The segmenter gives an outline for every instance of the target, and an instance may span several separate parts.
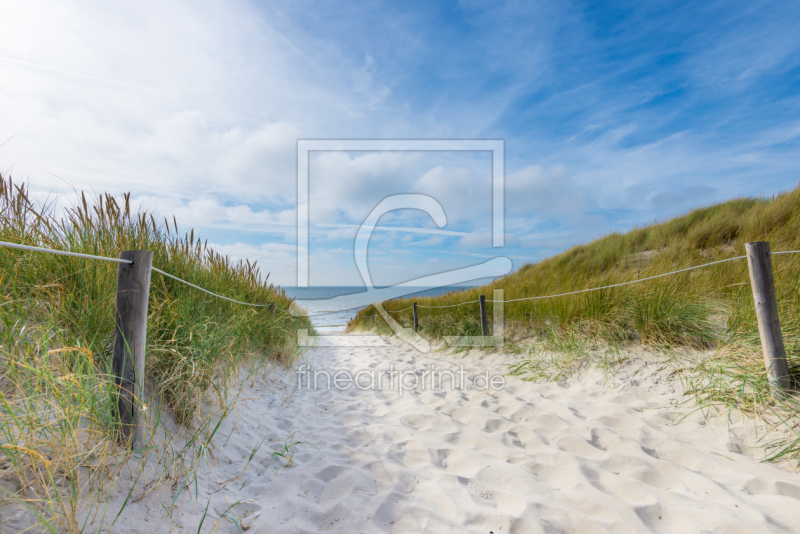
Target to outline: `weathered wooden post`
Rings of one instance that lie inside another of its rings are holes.
[[[418,313],[417,304],[415,301],[413,304],[413,317],[414,331],[417,332],[418,330]]]
[[[374,327],[375,319],[375,314],[372,314],[372,324]]]
[[[479,299],[480,301],[480,309],[481,331],[481,335],[486,337],[487,333],[487,327],[486,310],[485,295],[480,295]]]
[[[771,383],[777,387],[788,390],[790,386],[790,378],[780,324],[770,253],[769,242],[754,242],[745,244],[750,279],[754,300],[763,354],[768,378]]]
[[[121,442],[129,442],[133,451],[144,446],[145,430],[142,412],[140,408],[144,397],[144,376],[147,318],[152,259],[153,251],[141,250],[128,250],[120,253],[120,259],[130,260],[134,263],[120,263],[118,267],[115,320],[115,340],[112,364],[116,383],[119,389],[118,410],[121,426]]]
[[[270,302],[268,303],[268,307],[271,311],[273,317],[275,314],[276,309],[276,305],[275,302]]]

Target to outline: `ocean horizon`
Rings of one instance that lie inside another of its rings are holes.
[[[304,301],[304,307],[308,312],[313,326],[320,332],[327,332],[344,330],[349,320],[353,318],[358,311],[369,304],[362,301],[358,296],[367,292],[366,286],[312,286],[304,288],[293,286],[280,286],[290,298]],[[466,289],[475,286],[469,285],[460,285],[456,286],[428,287],[410,288],[419,290],[410,293],[404,297],[421,296],[433,296],[456,290]],[[329,299],[340,296],[338,300],[340,304],[333,309],[329,304]],[[345,305],[341,304],[341,297],[350,297],[353,306],[348,307],[345,300]],[[376,286],[376,289],[393,286]]]

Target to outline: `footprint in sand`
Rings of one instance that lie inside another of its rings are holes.
[[[538,424],[543,428],[550,430],[561,430],[569,428],[570,424],[560,417],[552,413],[541,413],[543,414],[538,414],[525,420],[526,422]]]
[[[621,444],[621,441],[617,435],[601,427],[591,428],[591,440],[587,440],[591,445],[602,451],[612,450]]]
[[[650,486],[664,490],[667,490],[680,485],[680,482],[676,479],[666,476],[652,468],[647,466],[638,466],[631,469],[620,472],[619,475],[625,477],[642,482]]]
[[[584,458],[597,459],[604,458],[607,453],[582,437],[571,434],[563,436],[556,441],[557,446],[563,451],[570,454]]]
[[[389,452],[388,457],[400,464],[410,468],[418,468],[430,464],[430,456],[426,448],[419,441],[411,439],[405,442],[397,443],[392,446]]]
[[[455,449],[440,449],[436,451],[436,465],[439,467],[463,477],[471,477],[477,474],[481,467],[479,464],[470,458],[462,451]]]
[[[497,414],[510,420],[518,422],[526,421],[535,416],[536,413],[524,407],[516,407],[504,406],[497,409]]]
[[[344,499],[350,494],[353,489],[354,483],[353,478],[350,473],[343,473],[326,483],[325,487],[319,497],[319,504],[328,508]]]
[[[348,473],[352,471],[351,467],[332,465],[315,474],[315,477],[327,483],[344,473]]]
[[[477,482],[463,477],[459,477],[459,483],[466,488],[469,493],[473,496],[473,500],[481,504],[488,504],[491,506],[496,506],[497,504],[494,498],[494,495],[492,491],[486,488]]]
[[[430,429],[432,425],[429,417],[422,415],[414,414],[410,414],[412,415],[407,415],[400,418],[401,421],[412,428],[420,431],[424,431]]]
[[[743,491],[750,495],[780,495],[792,498],[800,501],[800,486],[780,481],[774,482],[768,482],[760,478],[752,478],[743,486]]]
[[[641,428],[642,425],[640,421],[633,417],[603,416],[597,419],[597,421],[610,428],[617,429],[624,429],[624,430]]]
[[[513,426],[506,421],[501,419],[490,419],[486,421],[484,429],[485,431],[490,433],[499,432],[504,432]]]

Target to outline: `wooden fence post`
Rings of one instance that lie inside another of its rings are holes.
[[[372,324],[374,327],[375,319],[375,314],[372,314]]]
[[[480,295],[479,299],[480,301],[480,310],[481,332],[482,337],[487,335],[486,305],[485,300],[485,295]]]
[[[123,443],[129,442],[133,451],[144,446],[145,432],[143,417],[140,409],[144,396],[144,376],[147,318],[152,259],[153,251],[141,250],[127,250],[119,254],[120,259],[130,260],[134,263],[120,263],[118,267],[115,319],[115,339],[112,365],[116,383],[119,388],[118,410],[121,426],[121,434],[120,438]]]
[[[788,390],[790,386],[790,378],[782,336],[778,311],[770,253],[769,242],[754,242],[745,244],[750,279],[754,300],[762,348],[769,381],[775,386]]]
[[[417,332],[418,330],[418,313],[417,304],[415,301],[413,304],[413,317],[414,331]]]
[[[268,307],[271,311],[273,317],[275,314],[276,309],[276,305],[275,302],[270,302],[268,303]]]

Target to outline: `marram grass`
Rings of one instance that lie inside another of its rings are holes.
[[[778,444],[772,458],[800,457],[800,408],[799,401],[772,396],[766,377],[746,260],[741,259],[631,285],[562,297],[505,303],[504,308],[508,348],[517,340],[534,338],[550,346],[579,336],[583,343],[615,346],[638,342],[662,351],[676,348],[715,349],[712,357],[685,371],[690,389],[700,403],[714,403],[778,420],[794,437]],[[695,210],[681,216],[623,233],[612,233],[516,271],[485,286],[429,297],[413,297],[413,301],[425,306],[440,306],[475,300],[482,294],[491,301],[494,289],[504,289],[504,300],[543,295],[552,295],[639,279],[745,254],[745,242],[769,241],[772,251],[800,250],[800,188],[770,198],[741,198]],[[795,385],[800,384],[800,253],[771,256],[789,367]],[[477,303],[443,309],[419,308],[420,334],[432,339],[455,335],[480,335],[479,309]],[[514,371],[541,379],[564,378],[564,369],[576,365],[574,354],[546,364],[522,356]],[[374,307],[362,309],[348,325],[348,330],[369,329]],[[412,299],[397,299],[382,303],[386,310],[401,310],[412,305]],[[392,314],[404,327],[412,324],[411,310]],[[376,316],[375,329],[390,332],[382,318]],[[487,316],[491,324],[492,304],[487,302]]]
[[[117,264],[0,247],[0,516],[3,523],[14,513],[24,514],[31,531],[83,532],[88,516],[110,528],[120,510],[108,510],[99,498],[112,487],[122,468],[132,477],[141,477],[149,456],[155,455],[163,471],[148,479],[148,488],[191,476],[221,419],[233,408],[228,386],[235,383],[243,366],[266,362],[291,363],[296,356],[295,330],[311,327],[307,317],[293,318],[288,311],[291,300],[262,277],[257,267],[249,262],[232,262],[196,238],[193,231],[180,235],[176,220],[157,220],[151,213],[130,211],[129,196],[119,199],[104,194],[89,202],[83,194],[73,208],[57,213],[49,206],[32,200],[26,187],[0,176],[0,240],[74,252],[113,257],[128,249],[152,249],[154,266],[207,289],[241,301],[256,303],[276,302],[276,310],[244,306],[220,299],[153,272],[149,297],[146,363],[148,389],[191,434],[182,446],[152,447],[134,459],[116,444],[115,390],[110,372],[113,347],[115,295]],[[215,418],[199,409],[204,398],[219,407]],[[159,427],[161,409],[146,413],[154,427]]]

